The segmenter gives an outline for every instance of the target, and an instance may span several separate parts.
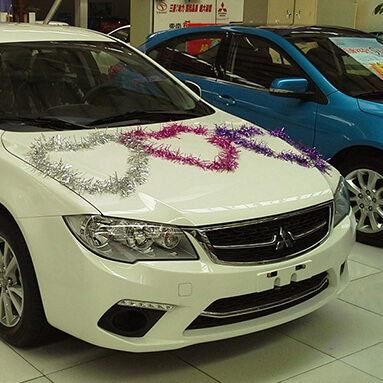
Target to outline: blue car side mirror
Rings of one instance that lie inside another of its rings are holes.
[[[270,94],[277,96],[284,97],[297,98],[306,99],[314,94],[312,92],[308,92],[309,84],[307,79],[303,78],[279,78],[274,80],[270,86]]]

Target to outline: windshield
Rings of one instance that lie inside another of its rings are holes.
[[[354,97],[383,99],[383,46],[382,41],[367,34],[363,34],[359,36],[334,36],[322,34],[313,34],[312,36],[308,35],[295,36],[289,39],[316,67],[334,86],[344,93]]]
[[[201,116],[213,113],[212,109],[185,90],[149,61],[128,47],[115,42],[108,43],[100,42],[35,42],[25,43],[0,44],[0,121],[11,120],[15,121],[52,120],[56,119],[68,121],[83,127],[97,125],[97,121],[111,125],[125,125],[149,122],[160,122]]]

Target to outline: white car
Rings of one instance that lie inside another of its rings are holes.
[[[130,25],[125,25],[120,27],[119,27],[108,33],[108,35],[116,38],[126,43],[130,43],[131,27]]]
[[[313,150],[294,143],[282,131],[268,132],[210,106],[158,65],[136,50],[103,34],[69,27],[23,24],[0,24],[0,59],[2,68],[0,86],[0,335],[6,342],[19,347],[39,344],[52,326],[88,342],[107,348],[137,352],[174,349],[198,343],[233,337],[276,326],[312,312],[338,296],[349,283],[347,258],[355,239],[355,226],[343,178]]]

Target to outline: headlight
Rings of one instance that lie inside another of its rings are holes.
[[[138,261],[167,260],[183,260],[198,259],[196,252],[182,230],[176,227],[165,225],[132,220],[121,219],[92,215],[80,215],[76,216],[65,216],[64,219],[71,231],[80,242],[90,250],[98,255],[113,260],[131,263]]]
[[[345,216],[349,213],[350,207],[349,195],[346,181],[342,176],[341,178],[336,191],[335,194],[334,200],[335,204],[335,208],[334,227],[340,222],[342,221]]]

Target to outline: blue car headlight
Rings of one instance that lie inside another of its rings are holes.
[[[76,215],[74,216],[65,216],[64,219],[69,228],[76,238],[86,247],[97,255],[113,260],[131,263],[138,261],[177,260],[192,260],[198,259],[196,252],[182,229],[174,226],[140,221],[107,217],[96,215]]]
[[[338,225],[344,218],[349,213],[350,207],[350,203],[348,190],[346,181],[345,181],[344,177],[341,177],[335,193],[334,200],[334,211],[335,209],[334,218],[334,227]]]

